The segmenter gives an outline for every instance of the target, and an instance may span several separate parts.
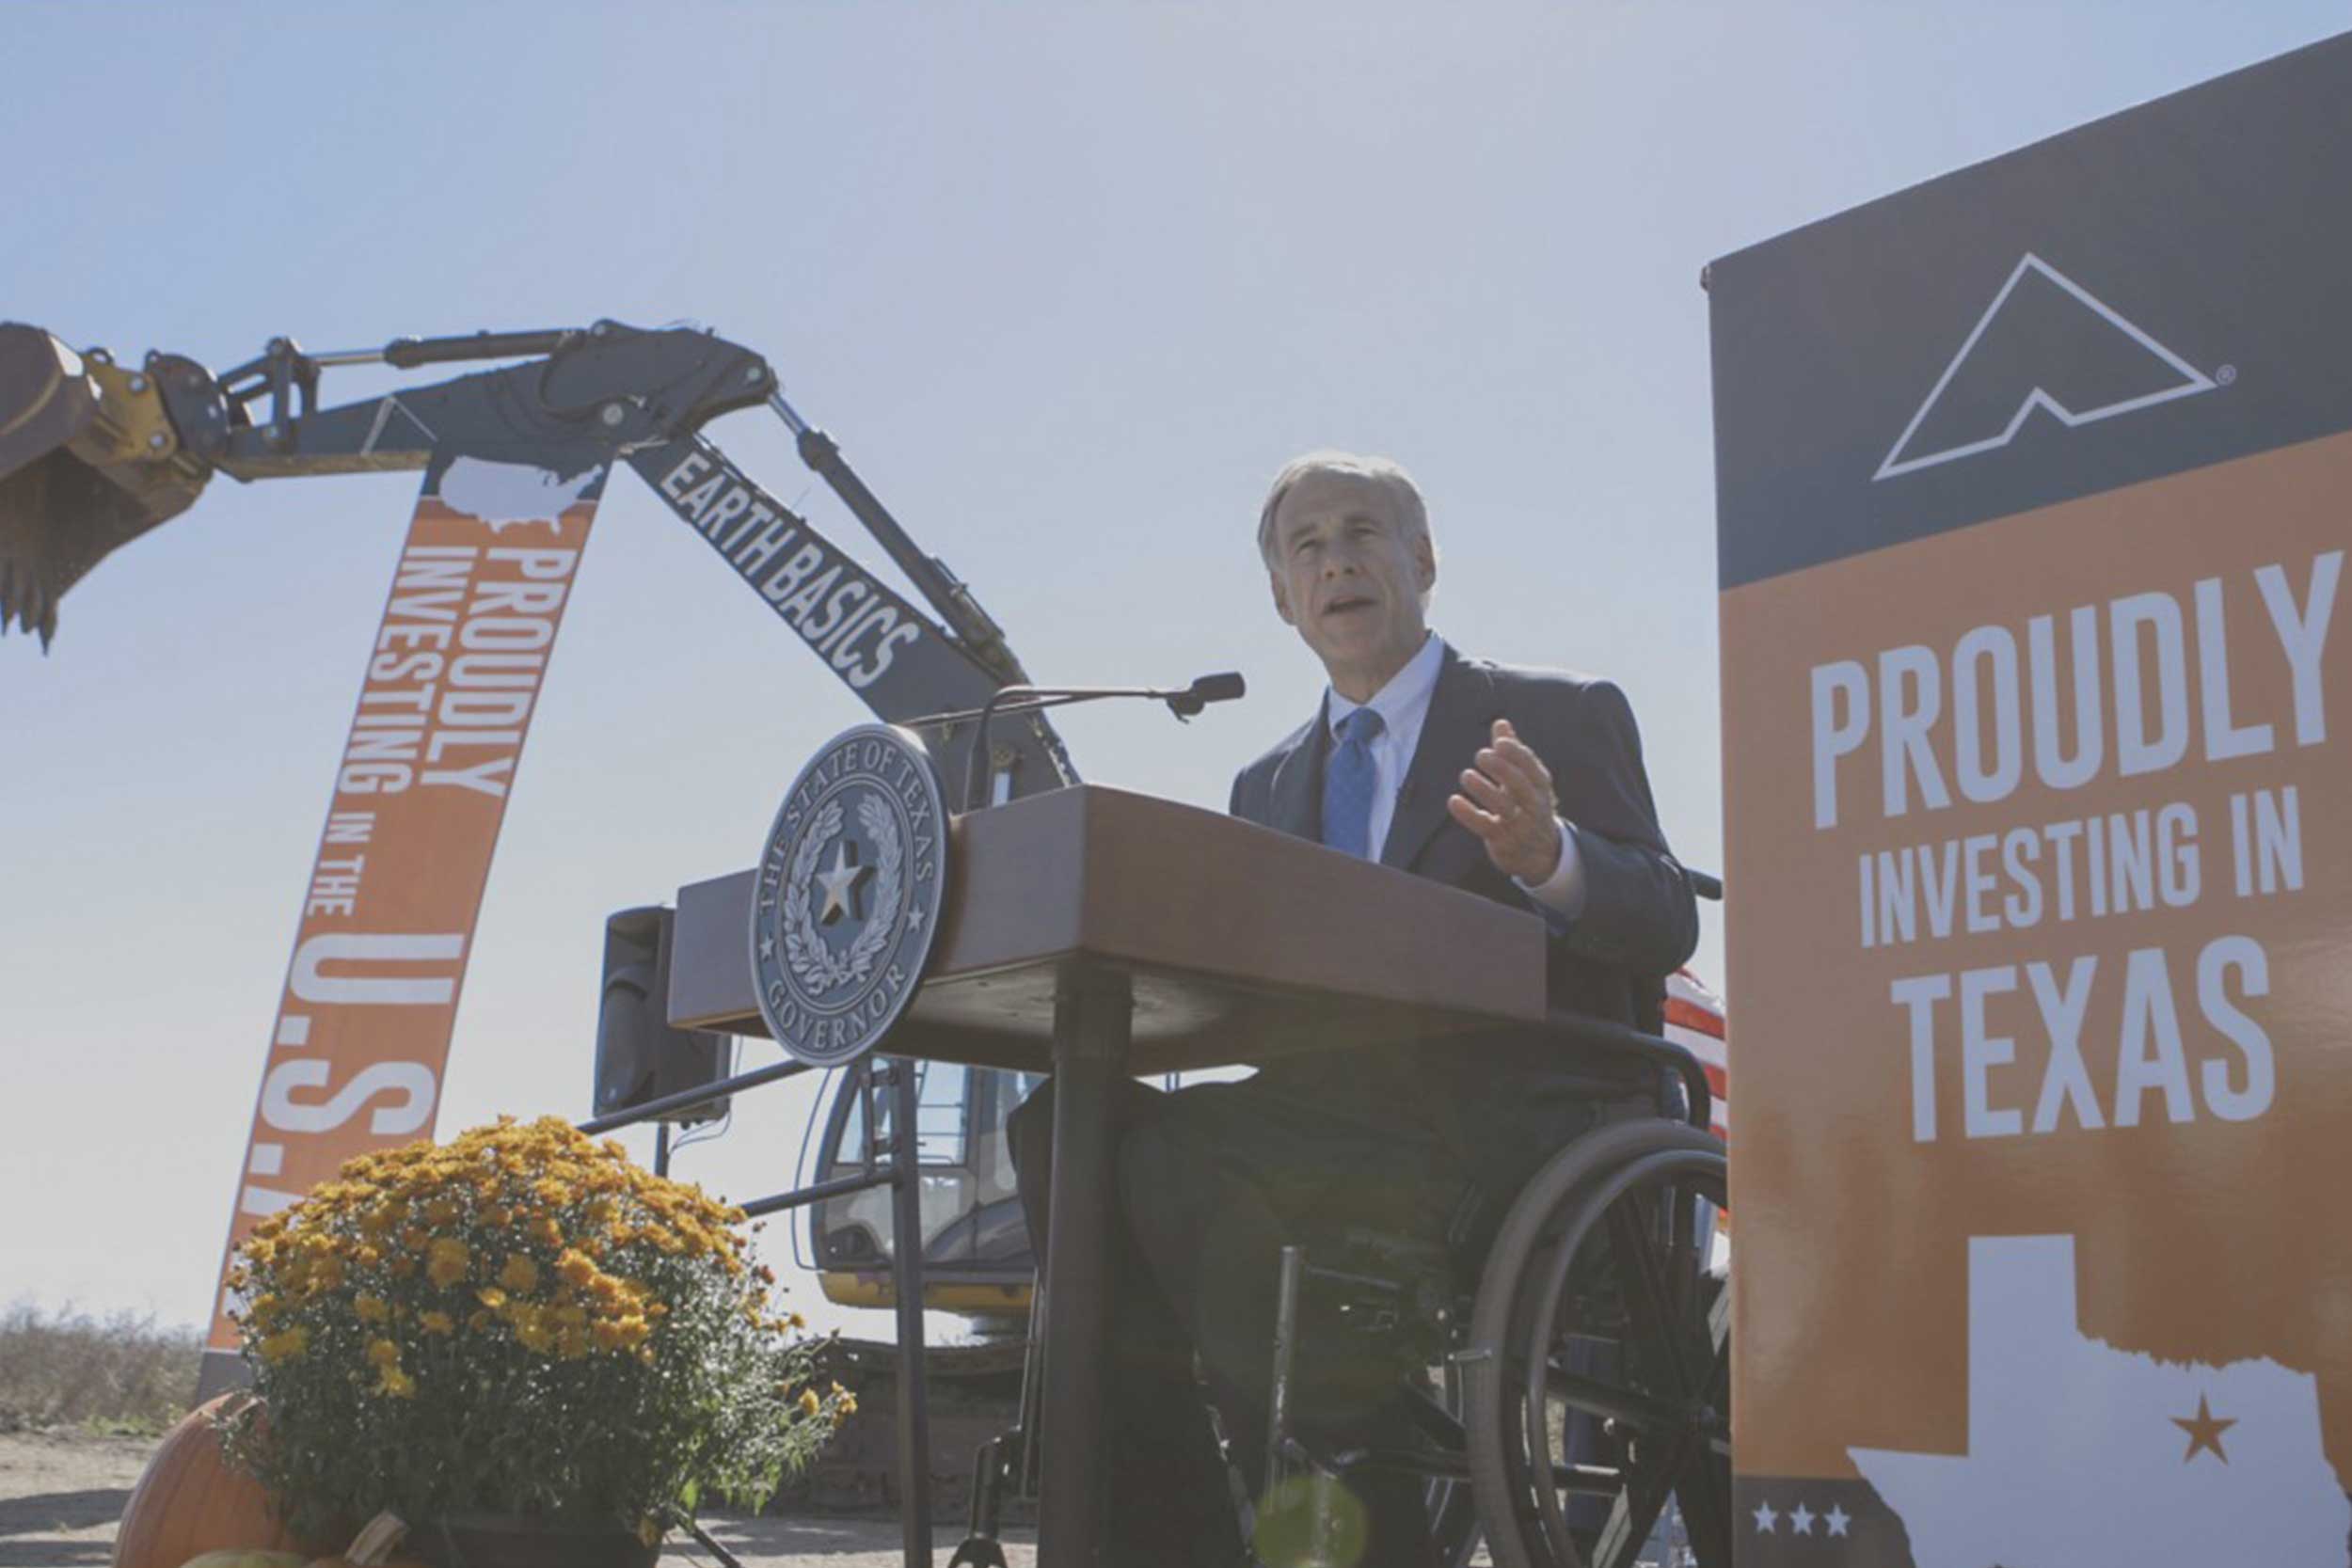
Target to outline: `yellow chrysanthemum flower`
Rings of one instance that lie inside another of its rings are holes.
[[[274,1364],[301,1356],[307,1352],[310,1332],[306,1326],[297,1324],[278,1334],[266,1337],[261,1341],[260,1352],[264,1361]]]
[[[531,1258],[516,1253],[507,1259],[499,1277],[501,1283],[510,1291],[518,1293],[528,1293],[536,1288],[539,1275],[538,1266]]]
[[[451,1238],[437,1238],[430,1244],[427,1267],[428,1276],[435,1285],[446,1288],[455,1284],[464,1278],[469,1271],[471,1259],[469,1252],[463,1243]]]

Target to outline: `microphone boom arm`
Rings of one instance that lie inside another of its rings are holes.
[[[1141,698],[1164,702],[1179,721],[1188,721],[1212,703],[1236,699],[1246,694],[1246,682],[1238,673],[1225,672],[1198,677],[1186,688],[1173,689],[1139,687],[1049,687],[1021,684],[1001,686],[977,708],[942,712],[905,721],[905,727],[917,730],[977,721],[977,733],[967,754],[961,809],[967,812],[980,808],[980,769],[989,752],[989,728],[998,714],[1022,715],[1089,701],[1111,698]]]

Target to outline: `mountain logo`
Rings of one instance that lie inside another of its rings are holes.
[[[2070,429],[2213,389],[2232,379],[2230,371],[2211,377],[2030,251],[2022,257],[1872,476],[1875,482],[2002,448],[2013,439],[2037,406]]]

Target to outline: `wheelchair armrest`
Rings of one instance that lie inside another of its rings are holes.
[[[1624,1025],[1556,1008],[1548,1015],[1545,1028],[1563,1043],[1645,1060],[1678,1074],[1686,1089],[1686,1120],[1702,1131],[1711,1130],[1711,1096],[1703,1067],[1692,1052],[1674,1041]]]

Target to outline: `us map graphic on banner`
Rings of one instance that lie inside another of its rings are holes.
[[[231,1250],[262,1217],[283,1209],[355,1154],[430,1134],[466,963],[489,865],[537,698],[606,474],[600,466],[565,475],[532,464],[458,454],[430,471],[401,552],[341,758],[269,1048],[230,1235]],[[225,1298],[216,1307],[208,1345],[208,1375],[236,1349]]]
[[[1724,258],[1710,268],[1722,577],[1730,991],[1741,1014],[1734,1429],[1739,1563],[1994,1568],[2352,1560],[2352,40],[2339,39],[2204,85]]]

